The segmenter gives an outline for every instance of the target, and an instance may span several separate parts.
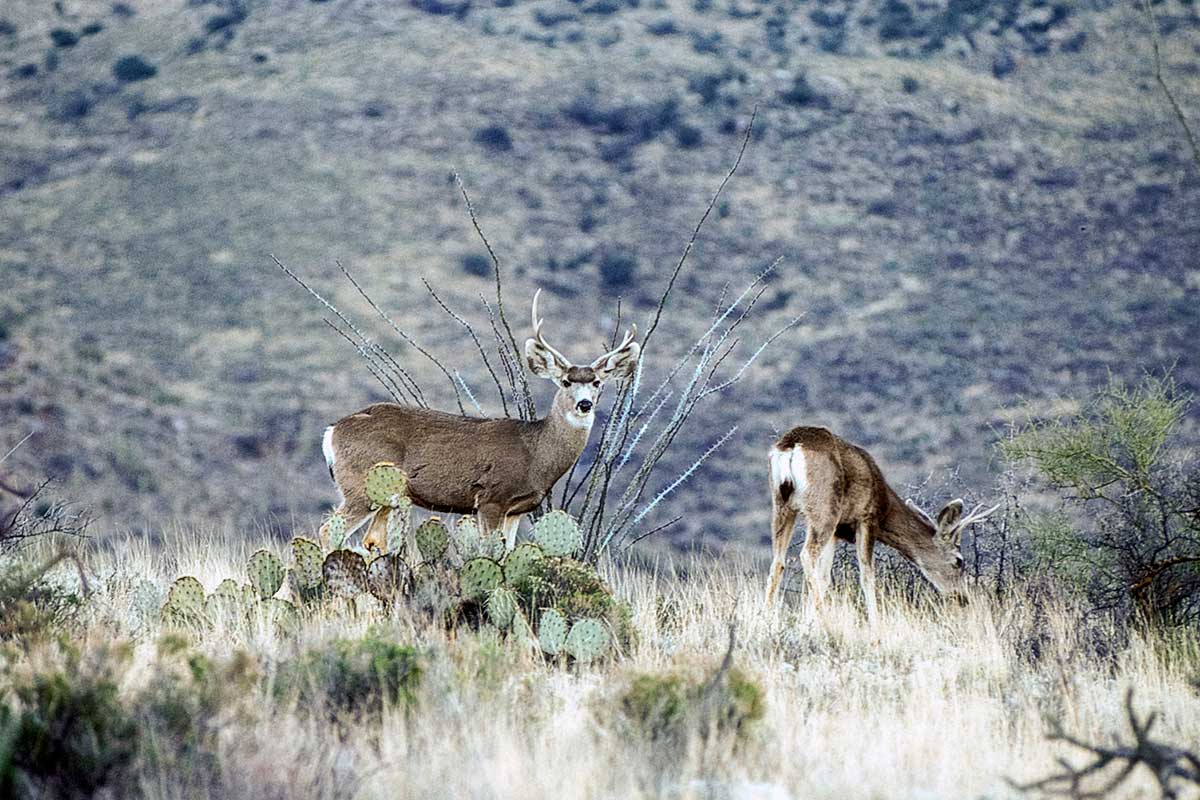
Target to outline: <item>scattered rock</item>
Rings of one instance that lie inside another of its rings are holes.
[[[78,44],[80,38],[78,34],[68,29],[57,28],[51,30],[49,35],[55,47],[62,48],[71,48]]]

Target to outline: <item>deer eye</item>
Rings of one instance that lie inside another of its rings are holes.
[[[601,386],[601,382],[599,380],[595,380],[592,384],[594,388],[598,388]]]
[[[567,389],[570,385],[570,381],[564,379],[562,382],[562,386]]]

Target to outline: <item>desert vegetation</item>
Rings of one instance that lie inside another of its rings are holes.
[[[0,10],[0,679],[0,798],[837,798],[1200,797],[1200,469],[1195,398],[1197,145],[1191,121],[1200,19],[1191,0],[1116,3],[710,0],[417,0],[397,4],[343,0],[10,3]],[[515,548],[471,518],[421,514],[396,463],[364,473],[371,521],[361,530],[335,511],[320,448],[323,427],[367,401],[530,422],[547,406],[523,361],[524,301],[542,288],[570,352],[605,352],[636,321],[643,353],[633,374],[608,386],[588,445],[531,516]],[[765,601],[770,511],[764,452],[794,424],[825,424],[875,455],[897,489],[926,509],[958,497],[993,514],[955,538],[968,602],[946,601],[910,562],[880,548],[877,624],[868,625],[852,549],[839,545],[824,613],[812,619],[795,562],[773,605]]]
[[[601,559],[594,567],[571,559],[583,553],[584,532],[561,511],[542,516],[526,541],[507,554],[499,531],[483,537],[472,519],[415,522],[398,469],[383,467],[368,482],[386,531],[385,554],[364,551],[333,518],[331,554],[303,537],[288,543],[243,530],[174,528],[157,544],[111,532],[82,542],[57,529],[6,540],[0,596],[6,619],[0,651],[0,783],[14,796],[275,797],[519,797],[841,797],[849,794],[886,797],[1147,796],[1194,797],[1200,667],[1191,500],[1196,469],[1172,434],[1191,406],[1167,376],[1129,387],[1114,384],[1060,419],[1029,421],[999,444],[1010,460],[1007,501],[963,544],[971,603],[946,603],[899,560],[882,565],[880,625],[868,627],[852,574],[843,567],[829,606],[817,624],[804,616],[795,584],[781,607],[766,604],[764,570],[745,558]],[[572,630],[586,620],[602,634],[599,647]],[[1119,491],[1125,502],[1091,507],[1105,491]]]

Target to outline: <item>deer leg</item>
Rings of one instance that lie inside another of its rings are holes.
[[[505,516],[501,525],[505,538],[506,552],[510,552],[516,547],[516,539],[521,518],[521,515]]]
[[[797,514],[796,510],[786,503],[782,503],[776,498],[773,504],[772,521],[772,544],[773,554],[766,595],[767,605],[773,605],[785,572],[787,552],[794,534],[794,527]]]
[[[365,502],[360,503],[346,500],[335,510],[334,514],[343,516],[346,521],[346,532],[347,538],[362,524],[371,513],[369,505]],[[319,527],[318,536],[319,544],[323,550],[328,550],[330,546],[330,540],[327,521]]]
[[[819,518],[809,517],[806,538],[801,555],[801,560],[805,575],[809,598],[807,605],[810,619],[815,619],[824,606],[825,596],[829,587],[835,538],[836,520],[831,518]]]
[[[856,551],[859,569],[859,575],[860,587],[863,594],[869,625],[873,630],[877,628],[878,616],[876,593],[876,578],[873,560],[873,553],[875,540],[873,527],[863,521],[859,523],[856,538]]]
[[[387,527],[388,517],[392,509],[385,507],[381,507],[373,515],[363,539],[363,546],[369,552],[376,550],[382,553],[387,552]]]
[[[481,534],[486,539],[492,532],[504,527],[505,521],[504,508],[496,504],[489,503],[478,507],[477,512]]]

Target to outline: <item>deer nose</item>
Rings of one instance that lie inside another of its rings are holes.
[[[584,399],[585,400],[580,400],[577,404],[578,411],[585,414],[590,412],[593,407],[592,401]]]

